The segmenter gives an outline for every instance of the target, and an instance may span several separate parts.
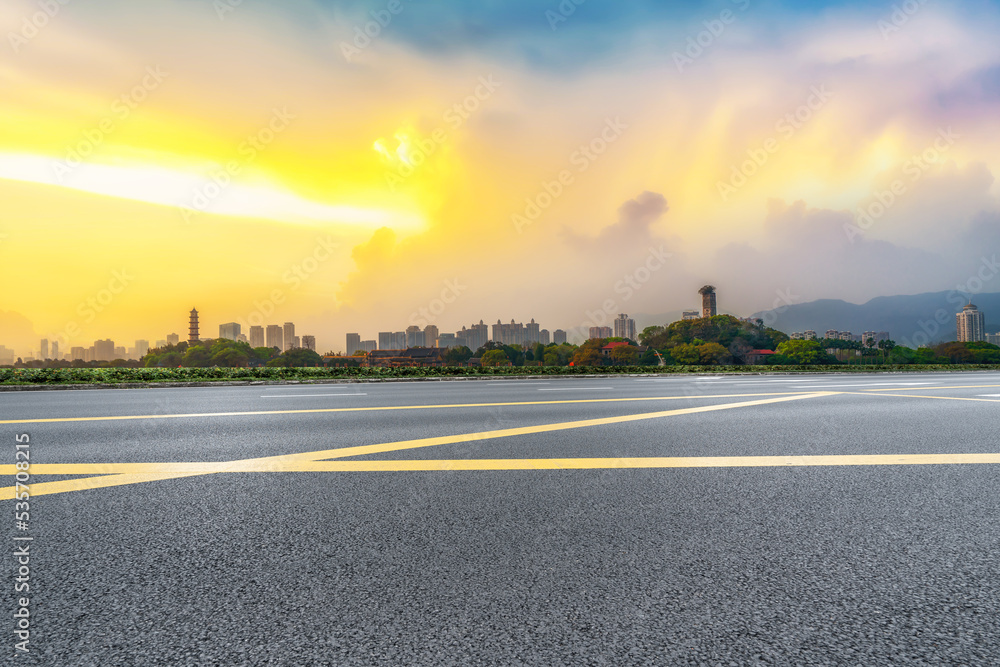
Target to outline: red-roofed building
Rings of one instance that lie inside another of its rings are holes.
[[[627,342],[623,341],[617,341],[615,342],[611,342],[602,347],[601,350],[602,355],[609,356],[612,350],[618,347],[627,346],[631,345]]]

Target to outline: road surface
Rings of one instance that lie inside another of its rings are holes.
[[[30,652],[15,650],[18,595],[9,592],[0,665],[767,665],[998,664],[1000,637],[1000,373],[921,374],[575,378],[24,392],[0,393],[1,471],[9,554],[30,536]],[[21,528],[14,522],[15,451],[30,451],[30,522]],[[19,562],[8,556],[6,590],[13,591]],[[16,450],[18,434],[29,434],[29,446]]]

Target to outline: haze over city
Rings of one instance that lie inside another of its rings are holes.
[[[989,3],[878,5],[846,2],[586,3],[360,3],[114,2],[41,5],[28,0],[11,0],[0,13],[4,45],[0,143],[0,279],[6,287],[0,309],[1,343],[24,352],[75,327],[62,349],[104,338],[131,341],[184,332],[187,311],[198,306],[208,332],[227,322],[297,323],[323,350],[342,349],[346,332],[398,331],[417,323],[452,332],[477,321],[539,320],[552,329],[582,327],[612,299],[612,312],[666,314],[696,306],[695,289],[709,281],[722,289],[721,310],[744,317],[786,298],[799,302],[830,297],[861,303],[873,297],[967,288],[1000,243],[998,108],[1000,104],[1000,11]],[[992,274],[976,291],[1000,292]]]

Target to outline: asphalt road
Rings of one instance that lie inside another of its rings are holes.
[[[5,557],[6,620],[0,620],[0,665],[997,665],[1000,650],[1000,373],[938,374],[557,379],[0,393],[0,470],[8,555],[30,536],[30,653],[15,650],[17,558]],[[14,522],[15,435],[30,434],[30,523],[21,531]]]

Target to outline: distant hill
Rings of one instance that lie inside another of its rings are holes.
[[[892,339],[899,343],[951,341],[956,339],[955,313],[960,312],[965,302],[958,293],[951,292],[939,292],[913,295],[878,297],[863,304],[853,304],[840,300],[826,299],[788,306],[782,311],[760,311],[751,317],[765,319],[769,326],[788,333],[815,330],[820,337],[830,328],[859,334],[865,331],[888,331]],[[972,301],[986,315],[986,331],[991,334],[1000,331],[1000,293],[974,294]],[[914,338],[921,331],[925,332],[926,340],[922,337]],[[937,315],[945,322],[934,322]]]

